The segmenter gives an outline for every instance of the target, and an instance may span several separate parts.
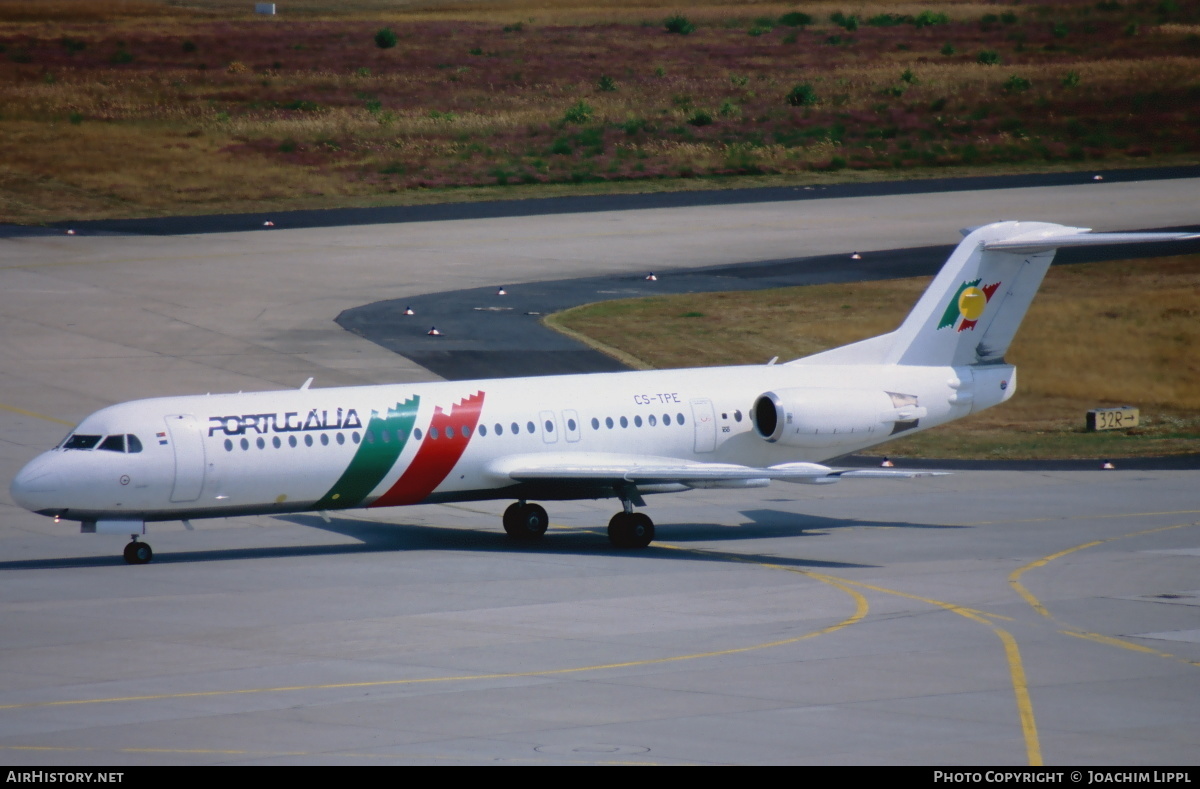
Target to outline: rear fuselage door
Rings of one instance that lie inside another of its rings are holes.
[[[201,429],[194,416],[190,414],[166,415],[165,420],[175,458],[175,470],[174,483],[170,498],[171,502],[187,502],[196,501],[200,496],[204,484],[205,470],[205,451],[203,446]]]
[[[692,399],[691,403],[695,437],[694,452],[699,453],[712,452],[715,448],[717,433],[717,426],[712,401],[708,399]]]

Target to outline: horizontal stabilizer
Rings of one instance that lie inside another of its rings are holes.
[[[1058,228],[1069,230],[1065,233],[1046,232],[986,241],[980,246],[985,250],[994,250],[1018,253],[1033,253],[1060,248],[1073,247],[1100,246],[1123,244],[1165,242],[1192,240],[1200,238],[1200,234],[1180,233],[1093,233],[1087,228]]]

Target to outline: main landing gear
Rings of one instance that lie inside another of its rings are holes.
[[[614,547],[624,549],[638,549],[647,547],[654,540],[655,528],[651,519],[646,514],[633,512],[631,502],[623,500],[625,510],[613,516],[608,525],[609,540]],[[518,501],[507,508],[503,516],[504,529],[511,538],[522,541],[533,541],[543,537],[548,527],[548,516],[545,509],[536,504]]]
[[[150,546],[146,543],[137,541],[137,535],[131,535],[132,541],[125,546],[123,554],[124,560],[130,564],[145,564],[150,562],[153,557],[153,552]]]
[[[546,510],[537,504],[528,503],[522,500],[510,505],[506,510],[503,516],[503,525],[507,534],[516,540],[529,541],[540,539],[547,530],[549,523]]]

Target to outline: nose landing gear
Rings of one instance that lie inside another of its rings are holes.
[[[124,560],[130,564],[145,564],[150,562],[153,557],[153,552],[150,546],[146,543],[137,541],[137,535],[131,535],[132,541],[125,546],[123,554]]]

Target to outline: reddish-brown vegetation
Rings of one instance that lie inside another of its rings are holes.
[[[889,21],[886,7],[837,25],[826,12],[804,27],[781,24],[775,8],[742,4],[713,17],[712,8],[690,35],[671,35],[662,24],[663,12],[643,23],[540,24],[535,11],[514,12],[510,23],[395,16],[384,20],[245,18],[224,21],[203,16],[137,24],[63,21],[0,24],[0,185],[6,192],[30,182],[94,195],[90,211],[135,213],[256,197],[248,183],[271,184],[263,194],[375,195],[429,187],[1193,158],[1200,152],[1200,5],[1062,1],[1049,6],[968,6],[944,3],[930,6],[950,13],[931,24],[913,24],[914,13],[897,11]],[[0,204],[0,221],[47,216],[35,186],[32,194]],[[382,26],[394,30],[398,45],[380,49],[374,37]],[[155,175],[140,160],[173,163]],[[996,65],[983,65],[979,53],[995,53]],[[130,148],[123,157],[119,137],[127,133]]]

